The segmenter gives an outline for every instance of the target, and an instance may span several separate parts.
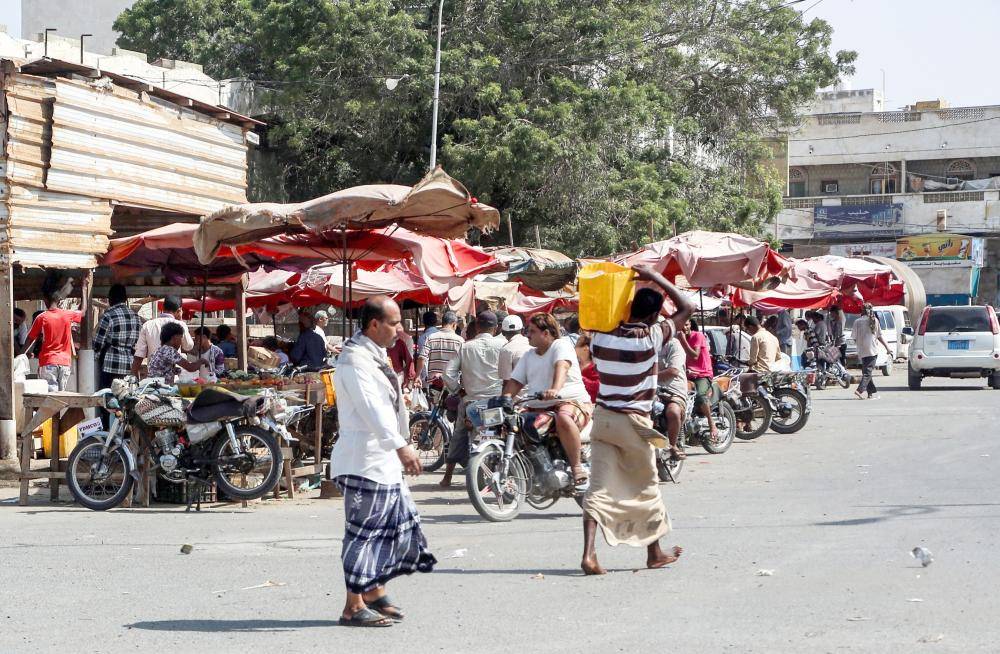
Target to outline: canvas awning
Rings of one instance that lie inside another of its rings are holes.
[[[442,238],[460,238],[473,226],[488,232],[499,225],[499,211],[477,201],[465,187],[438,167],[413,187],[391,184],[365,185],[342,190],[306,202],[289,204],[257,203],[229,206],[204,217],[195,239],[195,248],[201,262],[210,262],[224,245],[240,245],[262,240],[272,236],[301,234],[328,235],[334,232],[400,226],[415,233]]]

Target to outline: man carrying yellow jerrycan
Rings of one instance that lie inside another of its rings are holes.
[[[661,275],[648,267],[624,268],[611,263],[584,265],[579,275],[580,302],[579,319],[582,328],[593,331],[591,347],[600,382],[591,435],[591,482],[583,503],[584,549],[581,567],[587,575],[605,574],[596,557],[595,538],[598,525],[610,545],[626,544],[647,549],[647,568],[661,568],[676,561],[682,553],[681,547],[673,547],[670,553],[662,551],[659,540],[670,531],[670,521],[660,495],[654,448],[667,446],[666,439],[653,428],[651,412],[657,389],[657,362],[660,351],[686,322],[694,308],[684,295]],[[636,289],[636,279],[662,289],[677,309],[665,322],[657,322],[665,300],[663,294],[652,288]]]

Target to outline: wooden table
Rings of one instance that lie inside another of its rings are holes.
[[[29,485],[32,479],[47,478],[50,482],[50,501],[58,500],[59,482],[65,478],[65,472],[60,470],[62,454],[59,450],[62,432],[84,420],[84,409],[103,407],[103,398],[94,396],[68,392],[54,392],[43,394],[27,394],[23,395],[24,419],[24,427],[21,433],[21,464],[19,505],[27,505]],[[52,421],[51,456],[50,468],[46,470],[32,471],[30,466],[33,443],[32,434],[35,429],[51,417]]]

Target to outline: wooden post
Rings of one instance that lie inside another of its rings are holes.
[[[3,250],[0,254],[0,459],[15,460],[17,456],[14,397],[13,369],[14,349],[14,336],[12,324],[13,314],[12,269],[9,253]]]
[[[248,334],[246,316],[247,307],[245,289],[248,276],[244,275],[239,283],[234,286],[236,315],[237,347],[237,353],[238,367],[242,370],[246,370],[248,363]]]
[[[540,233],[538,225],[534,225],[534,229],[536,238],[536,245],[538,249],[542,248],[540,236]]]
[[[512,223],[511,218],[509,212],[506,217],[509,236],[510,246],[512,249],[514,246],[514,237],[512,227]]]

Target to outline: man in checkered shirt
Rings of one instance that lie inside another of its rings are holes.
[[[142,323],[137,314],[128,307],[126,288],[120,284],[115,284],[110,289],[108,297],[110,307],[102,316],[98,325],[93,343],[94,350],[100,364],[100,388],[109,388],[113,380],[129,375],[136,343],[138,339]]]

